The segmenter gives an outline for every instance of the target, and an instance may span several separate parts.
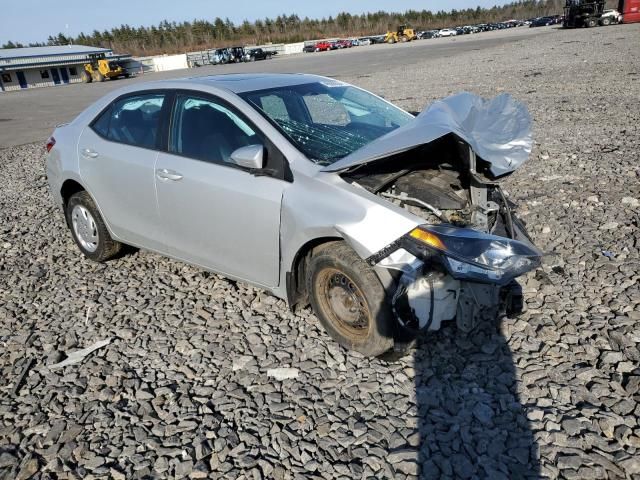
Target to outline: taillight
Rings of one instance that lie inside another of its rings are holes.
[[[47,140],[46,145],[46,149],[49,153],[56,143],[56,141],[54,137],[52,136]]]

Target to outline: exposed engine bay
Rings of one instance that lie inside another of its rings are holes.
[[[343,175],[344,178],[384,198],[433,224],[447,223],[460,227],[472,228],[489,233],[507,223],[505,218],[511,210],[497,183],[489,178],[489,171],[464,142],[452,134],[431,143],[372,164],[363,166]],[[503,217],[503,222],[497,222],[499,215]],[[498,235],[506,234],[506,231],[498,231]]]
[[[526,235],[523,225],[514,215],[514,205],[508,201],[489,169],[489,164],[478,158],[469,145],[454,134],[450,134],[430,143],[372,163],[358,166],[342,174],[344,179],[373,193],[421,218],[427,226],[442,225],[475,231],[515,240],[533,246]],[[405,242],[399,242],[369,259],[370,264],[384,267],[393,272],[397,287],[392,299],[392,306],[400,323],[408,329],[439,329],[442,321],[457,319],[458,328],[469,332],[481,319],[495,318],[501,308],[513,313],[522,307],[522,297],[517,282],[494,278],[472,278],[463,273],[465,264],[428,249],[417,252]]]

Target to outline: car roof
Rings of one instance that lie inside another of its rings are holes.
[[[200,90],[211,89],[221,91],[226,91],[237,94],[254,91],[320,82],[325,83],[329,82],[335,85],[342,84],[342,82],[322,76],[306,74],[292,74],[253,73],[251,74],[226,74],[159,80],[151,81],[124,87],[113,92],[114,98],[119,95],[133,93],[151,88],[158,89],[166,88],[171,89],[182,88]]]
[[[176,81],[186,83],[202,85],[226,89],[235,93],[241,93],[245,92],[275,88],[319,82],[329,80],[321,76],[306,74],[283,74],[261,73],[254,73],[252,74],[227,74],[185,78]]]

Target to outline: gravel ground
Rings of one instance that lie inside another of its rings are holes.
[[[345,78],[416,111],[435,98],[466,89],[489,97],[507,90],[528,104],[535,122],[536,147],[530,161],[504,183],[538,245],[549,253],[542,269],[522,279],[528,309],[519,319],[504,318],[465,336],[450,325],[421,339],[417,348],[399,360],[366,359],[341,349],[329,339],[308,309],[289,314],[283,302],[258,290],[140,250],[101,266],[81,258],[47,192],[42,144],[0,150],[0,379],[0,478],[48,478],[318,478],[536,478],[640,478],[640,329],[640,163],[640,25],[555,32],[539,38],[423,64],[419,58],[404,71]],[[112,341],[74,366],[49,368],[72,352],[108,338]]]

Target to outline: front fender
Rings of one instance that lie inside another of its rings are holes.
[[[285,190],[282,201],[280,237],[281,241],[281,267],[279,288],[273,292],[286,299],[286,281],[287,273],[292,271],[297,255],[305,246],[317,239],[330,238],[340,238],[347,242],[362,259],[367,258],[396,240],[420,224],[420,219],[361,188],[348,184],[336,174],[321,173],[314,177],[303,175],[296,176],[295,182]]]

